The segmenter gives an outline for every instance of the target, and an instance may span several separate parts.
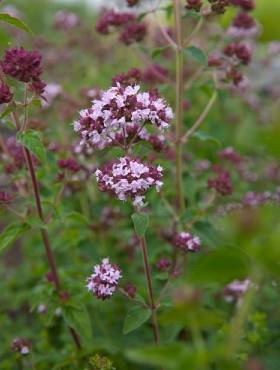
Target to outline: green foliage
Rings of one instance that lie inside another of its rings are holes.
[[[14,26],[19,29],[24,31],[28,33],[32,33],[29,27],[21,20],[8,14],[2,13],[0,13],[0,21],[7,23]]]
[[[127,334],[137,329],[143,325],[151,316],[151,311],[149,308],[141,306],[134,306],[129,309],[125,318],[123,329],[123,334]]]
[[[42,142],[41,136],[38,131],[32,130],[30,129],[23,132],[19,132],[16,137],[19,142],[24,146],[42,162],[45,162],[46,158],[46,154],[45,149]]]
[[[132,215],[132,219],[133,221],[136,234],[140,237],[142,237],[144,236],[149,225],[149,217],[147,214],[141,213],[136,213]]]
[[[1,252],[15,241],[27,231],[31,227],[26,223],[14,223],[9,225],[1,232],[0,237],[0,252]]]

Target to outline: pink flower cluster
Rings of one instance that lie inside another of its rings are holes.
[[[87,287],[90,292],[99,299],[104,300],[110,298],[115,291],[122,276],[120,268],[116,265],[110,263],[108,258],[104,258],[100,264],[93,267],[93,273],[87,280]]]
[[[117,12],[113,10],[105,10],[101,16],[96,25],[96,29],[98,33],[105,34],[109,34],[112,28],[121,28],[121,32],[119,37],[120,41],[127,45],[129,45],[135,42],[141,42],[146,35],[146,25],[143,23],[137,21],[136,17],[133,13],[127,12]]]
[[[233,42],[229,44],[224,48],[224,54],[229,57],[236,57],[238,62],[240,61],[241,63],[246,65],[247,64],[251,61],[252,51],[250,44],[243,42]]]
[[[233,191],[231,178],[229,173],[227,171],[223,170],[219,170],[216,177],[208,179],[208,188],[212,188],[222,195],[230,195]]]
[[[240,38],[248,38],[255,36],[258,32],[258,28],[255,19],[246,12],[241,12],[237,14],[228,30],[228,35],[233,37]]]
[[[158,129],[162,131],[168,127],[173,115],[171,108],[167,105],[165,101],[161,98],[154,91],[139,93],[140,85],[122,87],[118,82],[116,86],[111,88],[103,93],[101,99],[94,100],[91,108],[80,111],[80,119],[74,123],[74,130],[79,133],[81,138],[80,145],[92,146],[96,148],[101,149],[116,143],[116,141],[123,140],[124,146],[128,139],[128,130],[134,129],[138,135],[142,134],[141,138],[145,140],[145,131],[141,130],[146,123],[152,124],[154,128]]]
[[[117,196],[118,199],[125,201],[129,198],[131,198],[134,206],[141,207],[144,205],[145,194],[149,188],[154,187],[159,192],[163,184],[161,180],[162,174],[162,168],[159,166],[156,167],[149,164],[141,163],[141,161],[127,156],[105,165],[101,169],[97,169],[95,173],[98,185],[100,190]]]
[[[12,350],[21,354],[22,355],[28,355],[30,352],[31,348],[31,344],[27,339],[20,337],[14,339],[11,345]]]
[[[30,83],[29,88],[33,91],[38,94],[42,94],[44,90],[45,84],[41,81],[40,76],[42,72],[41,65],[41,56],[39,52],[35,50],[33,51],[29,51],[22,48],[14,48],[6,50],[3,60],[0,63],[4,73],[22,82]]]
[[[62,30],[67,31],[79,25],[79,19],[77,15],[75,13],[71,12],[61,11],[59,11],[55,14],[54,19],[54,28],[58,30]]]
[[[251,285],[251,281],[248,279],[244,279],[246,280],[235,280],[233,281],[225,287],[224,292],[224,297],[227,302],[235,302],[239,300],[244,293],[248,290]]]
[[[177,247],[185,252],[197,252],[200,250],[201,246],[200,238],[197,236],[193,236],[191,233],[187,232],[181,232],[175,234],[172,242],[175,247]]]

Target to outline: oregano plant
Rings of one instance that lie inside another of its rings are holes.
[[[0,312],[0,365],[1,369],[170,370],[277,370],[279,354],[277,330],[279,324],[279,206],[280,194],[278,78],[279,44],[265,29],[273,19],[273,6],[253,0],[137,0],[101,1],[101,5],[69,4],[31,1],[0,5],[0,120],[1,190],[0,276],[2,292]],[[266,5],[271,16],[269,23],[264,18]]]

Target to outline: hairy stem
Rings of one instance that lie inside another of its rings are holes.
[[[152,284],[151,272],[148,260],[148,254],[146,241],[145,237],[140,237],[140,244],[142,251],[144,266],[146,278],[148,294],[149,298],[149,303],[152,314],[152,326],[153,330],[154,340],[157,345],[160,341],[158,324],[157,320],[156,305],[155,303],[153,291]]]
[[[177,205],[179,214],[183,213],[185,207],[183,185],[183,179],[182,156],[182,144],[181,139],[183,127],[183,90],[184,86],[183,77],[183,47],[182,30],[181,11],[181,7],[180,0],[173,0],[174,15],[175,21],[176,39],[177,47],[175,51],[176,55],[176,126],[175,131],[176,153],[176,187]]]

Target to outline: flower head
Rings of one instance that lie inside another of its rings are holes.
[[[230,195],[232,192],[233,191],[231,178],[229,173],[227,171],[221,170],[220,170],[215,178],[212,178],[208,179],[208,188],[212,188],[222,195]]]
[[[228,34],[233,37],[252,37],[256,35],[258,31],[258,28],[255,19],[247,13],[245,12],[240,12],[233,20],[232,24],[229,28],[228,30]]]
[[[38,51],[34,50],[35,51],[28,51],[21,47],[22,48],[14,48],[7,50],[3,59],[1,63],[2,68],[5,74],[9,75],[20,81],[25,82],[29,82],[38,79],[42,71],[41,68],[41,56]]]
[[[145,37],[147,32],[146,25],[143,23],[132,22],[124,26],[122,33],[120,35],[120,41],[124,43],[126,45],[130,45],[135,42],[141,42]]]
[[[104,300],[110,298],[115,291],[118,285],[119,280],[122,276],[120,268],[116,265],[111,264],[108,258],[104,258],[100,264],[93,267],[93,273],[87,280],[87,287],[89,291],[99,299]]]
[[[201,246],[200,238],[197,236],[195,236],[188,232],[179,232],[181,233],[176,233],[173,238],[172,242],[175,247],[177,247],[185,252],[197,252],[200,250]]]
[[[11,345],[12,350],[21,354],[22,355],[27,355],[29,354],[31,349],[31,345],[29,341],[27,339],[20,337],[14,339]]]
[[[246,279],[244,280],[235,280],[230,283],[224,288],[224,292],[223,292],[225,300],[228,302],[233,302],[238,301],[243,294],[248,290],[251,285],[251,283],[250,279]]]
[[[136,18],[134,14],[129,12],[117,12],[113,10],[107,10],[103,12],[96,25],[96,31],[102,34],[108,34],[110,30],[111,27],[121,27],[127,24],[136,20]]]
[[[162,168],[159,166],[156,167],[149,164],[143,163],[139,160],[127,156],[105,165],[102,169],[97,169],[95,173],[100,191],[101,190],[117,196],[118,199],[125,201],[129,198],[133,201],[133,205],[141,208],[144,204],[145,194],[149,188],[154,187],[159,192],[163,184],[161,180],[162,174]]]
[[[117,81],[117,85],[102,93],[101,99],[94,100],[91,108],[80,111],[80,119],[74,123],[74,130],[79,133],[81,138],[80,146],[91,146],[100,149],[113,145],[128,142],[136,136],[144,140],[148,140],[149,136],[142,126],[148,124],[152,125],[155,129],[162,131],[168,127],[173,115],[171,108],[167,105],[165,101],[157,95],[154,91],[140,93],[140,86],[136,85],[122,86]]]

